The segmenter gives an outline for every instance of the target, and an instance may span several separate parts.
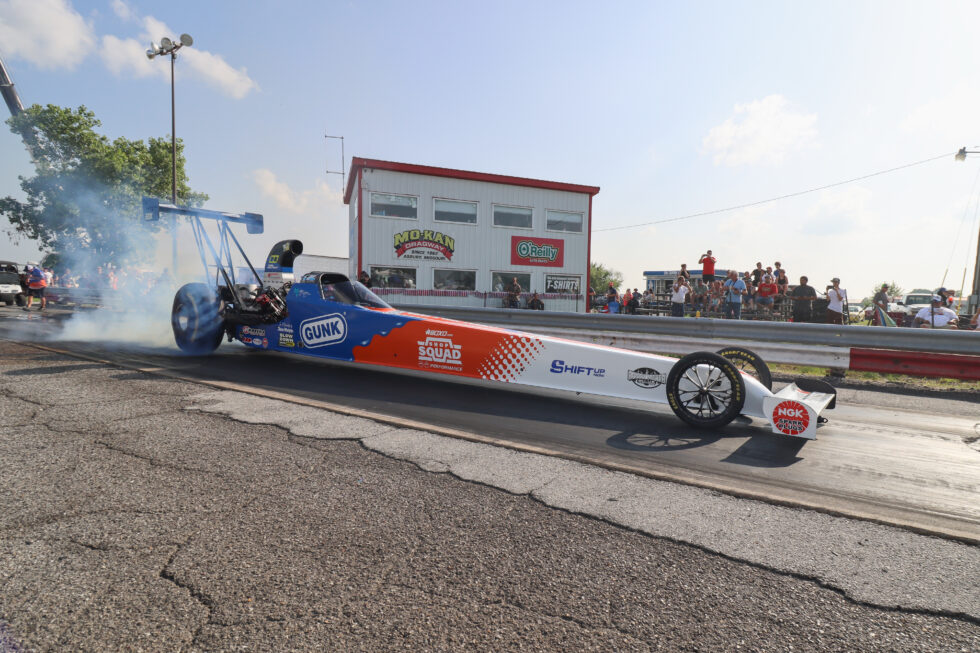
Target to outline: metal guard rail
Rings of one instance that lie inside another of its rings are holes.
[[[882,349],[947,354],[980,355],[980,332],[862,326],[729,320],[701,318],[684,318],[603,314],[557,313],[517,309],[467,308],[427,305],[400,306],[404,310],[448,318],[502,326],[518,330],[549,329],[564,329],[596,333],[617,332],[621,333],[708,339],[791,343],[806,346]]]

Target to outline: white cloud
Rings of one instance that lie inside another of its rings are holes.
[[[318,180],[313,188],[302,191],[297,191],[293,189],[286,183],[278,179],[277,175],[273,171],[266,169],[257,169],[252,172],[252,177],[263,195],[273,200],[278,207],[288,212],[297,214],[308,213],[322,213],[328,204],[341,202],[342,196],[340,191],[334,191],[323,181]]]
[[[45,69],[67,68],[74,69],[92,49],[96,41],[93,27],[78,14],[66,0],[0,0],[0,43],[11,57],[23,59]]]
[[[704,149],[714,153],[714,164],[732,166],[763,163],[768,164],[781,162],[788,153],[810,147],[815,143],[817,132],[815,126],[817,114],[807,114],[794,110],[784,96],[776,94],[747,104],[735,104],[734,115],[721,124],[712,128],[702,142]]]
[[[133,39],[120,39],[111,35],[107,35],[102,38],[100,54],[104,64],[113,74],[120,76],[126,74],[141,78],[155,76],[169,81],[169,66],[148,59],[145,52],[149,45],[149,40],[144,45]]]
[[[131,9],[124,0],[112,0],[112,8],[116,15],[122,20],[127,21],[134,17]]]
[[[801,225],[802,234],[813,236],[835,236],[851,239],[858,234],[872,235],[880,217],[871,207],[873,194],[869,189],[859,186],[850,186],[845,188],[823,191],[819,194],[817,202],[808,211],[808,220]]]
[[[235,69],[220,56],[206,51],[190,48],[181,51],[188,65],[198,77],[235,99],[243,99],[250,91],[259,89],[257,83],[249,77],[245,68]]]
[[[944,96],[933,99],[913,109],[902,122],[901,127],[905,132],[921,137],[928,142],[941,143],[951,147],[976,144],[977,127],[976,122],[977,109],[980,105],[980,91],[974,85],[962,83],[957,86]],[[962,139],[973,139],[967,142]]]
[[[151,16],[142,19],[143,31],[138,40],[133,38],[123,39],[109,35],[103,37],[100,55],[107,68],[117,75],[129,74],[138,77],[158,76],[169,81],[169,67],[147,58],[145,52],[151,41],[157,44],[162,37],[179,38],[179,34],[169,28],[166,24]],[[258,89],[258,85],[249,77],[245,68],[236,69],[227,63],[221,56],[199,48],[195,45],[183,48],[178,52],[178,59],[182,59],[185,65],[177,67],[186,70],[189,76],[196,77],[234,99],[243,99],[250,91]]]

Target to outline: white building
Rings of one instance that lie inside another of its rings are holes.
[[[394,304],[443,304],[500,307],[506,302],[506,289],[515,277],[523,290],[522,307],[532,292],[538,292],[548,310],[584,311],[589,269],[592,197],[600,191],[597,187],[360,158],[353,158],[344,200],[349,206],[351,276],[366,270],[371,276],[375,292]]]

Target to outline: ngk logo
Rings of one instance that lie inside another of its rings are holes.
[[[800,403],[792,400],[788,400],[780,403],[774,408],[772,415],[772,421],[776,429],[781,432],[788,435],[798,435],[807,429],[810,421],[809,413],[806,407]]]

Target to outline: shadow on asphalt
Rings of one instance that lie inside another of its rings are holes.
[[[747,466],[763,468],[777,468],[790,466],[802,460],[798,455],[802,448],[809,440],[793,437],[775,437],[771,434],[753,436],[722,461]]]
[[[104,369],[105,365],[98,363],[78,363],[80,364],[65,365],[54,367],[34,368],[8,371],[3,374],[6,376],[22,376],[51,375],[84,370],[99,369]]]

